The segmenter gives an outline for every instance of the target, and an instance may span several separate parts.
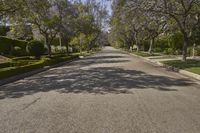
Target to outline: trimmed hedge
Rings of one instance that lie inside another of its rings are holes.
[[[8,38],[4,36],[0,36],[0,54],[9,55],[22,56],[27,55],[26,49],[28,42],[26,41],[14,39]],[[15,51],[17,48],[17,52]]]
[[[18,67],[10,67],[2,69],[0,69],[0,79],[8,78],[9,77],[20,74],[28,72],[36,69],[41,68],[44,66],[44,60],[42,60],[36,63],[24,66]]]
[[[10,62],[5,62],[7,63],[0,63],[0,68],[10,67]]]
[[[38,60],[15,60],[15,61],[3,63],[0,64],[0,70],[1,68],[5,68],[8,67],[6,68],[11,67],[16,67],[23,66],[31,64],[38,62]]]
[[[77,58],[78,58],[78,55],[72,55],[72,56],[56,57],[51,58],[45,57],[44,57],[40,60],[31,64],[29,64],[22,66],[18,66],[8,67],[0,69],[0,79],[3,79],[13,76],[20,74],[21,74],[32,71],[37,69],[42,68],[45,66],[47,66],[57,64],[61,62],[67,61],[70,60]]]
[[[36,57],[40,57],[41,55],[45,53],[45,48],[43,43],[39,41],[34,40],[30,42],[29,41],[27,48],[27,52],[31,55]]]

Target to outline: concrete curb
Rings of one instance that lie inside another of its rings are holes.
[[[180,69],[167,65],[160,62],[152,61],[151,59],[145,58],[141,56],[136,55],[132,53],[130,53],[126,51],[123,52],[130,54],[128,55],[130,55],[138,57],[149,62],[150,63],[152,63],[164,68],[166,68],[168,70],[182,74],[182,75],[190,77],[197,80],[200,80],[200,75],[194,73],[184,70]]]
[[[7,79],[0,80],[0,86],[11,83],[12,82],[13,82],[23,79],[27,77],[29,77],[36,74],[49,70],[53,68],[54,68],[65,65],[66,64],[67,64],[80,59],[78,56],[77,58],[64,62],[59,63],[55,65],[50,66],[46,66],[42,68],[38,69],[25,73],[10,77],[11,78],[5,78]]]

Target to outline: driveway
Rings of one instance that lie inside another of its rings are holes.
[[[194,81],[177,73],[171,72],[157,66],[155,66],[137,57],[131,56],[117,50],[111,47],[105,47],[102,51],[94,55],[78,61],[73,62],[69,64],[43,72],[16,82],[5,85],[0,87],[0,133],[200,133],[200,86]]]

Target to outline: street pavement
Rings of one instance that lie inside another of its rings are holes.
[[[152,64],[138,57],[129,55],[111,47],[105,47],[102,51],[96,54],[77,61],[72,62],[63,66],[51,69],[16,82],[5,85],[0,87],[0,133],[200,133],[200,86],[197,81],[173,72],[168,71],[163,68]]]

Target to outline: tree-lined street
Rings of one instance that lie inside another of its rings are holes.
[[[0,0],[0,133],[200,133],[200,62],[200,0]]]
[[[199,92],[200,85],[195,81],[176,73],[167,71],[135,56],[131,56],[111,47],[105,47],[102,51],[96,54],[60,67],[52,69],[42,73],[0,87],[0,133],[15,133],[22,132],[29,133],[33,132],[40,133],[56,133],[60,132],[65,133],[142,133],[198,133],[200,130],[200,90]]]

